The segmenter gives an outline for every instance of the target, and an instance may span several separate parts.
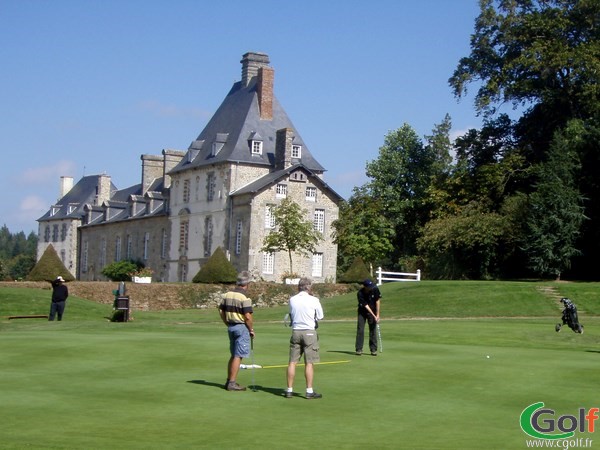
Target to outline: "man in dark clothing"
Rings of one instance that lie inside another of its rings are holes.
[[[52,295],[50,312],[49,317],[49,321],[53,321],[56,314],[57,316],[57,320],[61,322],[64,311],[66,302],[69,294],[67,286],[64,284],[64,280],[62,276],[58,276],[52,283],[52,289],[53,287]]]
[[[363,281],[363,287],[357,292],[358,304],[358,309],[357,330],[355,348],[357,356],[362,355],[363,345],[364,339],[365,323],[369,324],[369,346],[372,357],[377,355],[377,337],[376,328],[380,318],[380,301],[381,295],[379,289],[369,278]]]

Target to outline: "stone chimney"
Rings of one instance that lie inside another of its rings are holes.
[[[154,155],[141,155],[142,165],[142,178],[141,182],[142,186],[142,194],[146,192],[149,188],[153,182],[155,180],[163,176],[163,157]]]
[[[60,179],[60,185],[59,200],[63,197],[72,189],[73,185],[73,177],[67,176],[61,176]]]
[[[186,152],[178,150],[168,149],[163,149],[162,153],[164,158],[163,167],[163,173],[162,175],[164,178],[163,182],[164,188],[169,188],[171,185],[171,179],[170,175],[168,175],[171,170],[176,167],[183,158],[185,156]]]
[[[292,144],[294,137],[292,128],[284,128],[276,131],[275,158],[275,170],[282,170],[291,166],[291,160]]]
[[[96,187],[96,192],[95,205],[101,206],[104,202],[110,200],[111,194],[111,176],[104,174],[98,176],[98,183]]]
[[[245,54],[244,53],[243,58],[240,62],[242,63],[242,87],[247,87],[252,79],[258,75],[259,68],[268,66],[269,62],[269,58],[267,54],[261,53],[249,52]]]
[[[259,104],[260,118],[262,120],[273,120],[273,96],[274,70],[269,67],[261,67],[258,72],[257,91]]]

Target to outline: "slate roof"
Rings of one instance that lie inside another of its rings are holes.
[[[337,201],[344,200],[341,196],[335,192],[332,188],[313,172],[302,164],[295,164],[285,169],[273,172],[266,175],[231,193],[232,196],[248,194],[255,194],[263,190],[272,186],[280,180],[285,179],[293,172],[300,170],[304,172],[312,183],[320,187],[322,190],[330,192]]]
[[[99,175],[90,175],[83,177],[61,198],[41,217],[36,220],[40,221],[70,219],[80,219],[84,214],[83,205],[93,203],[97,193],[96,189],[98,185],[98,181]],[[118,190],[111,181],[111,194]],[[53,208],[55,211],[52,215]]]
[[[294,138],[293,144],[302,146],[302,164],[311,171],[323,174],[325,170],[313,156],[274,95],[272,119],[261,119],[260,115],[257,88],[257,77],[254,77],[247,87],[243,87],[241,82],[236,82],[220,106],[199,136],[190,146],[186,155],[181,161],[170,173],[175,173],[189,169],[222,162],[240,162],[273,167],[275,159],[275,138],[277,130],[284,128],[289,128],[293,130]],[[264,141],[262,155],[252,155],[248,144],[251,139]],[[212,149],[215,142],[222,147],[216,155],[212,156]]]

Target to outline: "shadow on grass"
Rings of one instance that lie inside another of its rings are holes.
[[[247,387],[247,390],[252,391],[258,392],[259,391],[278,396],[282,396],[284,391],[280,388],[274,388],[257,385],[251,386],[253,385]],[[224,383],[216,383],[211,381],[203,380],[189,380],[188,383],[196,384],[206,386],[215,387],[224,390]]]
[[[351,355],[355,355],[355,353],[354,351],[350,351],[334,350],[329,350],[326,352],[331,353],[338,353]]]

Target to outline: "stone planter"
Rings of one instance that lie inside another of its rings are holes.
[[[153,278],[149,276],[145,277],[139,277],[135,276],[131,278],[134,283],[151,283],[152,279]]]

